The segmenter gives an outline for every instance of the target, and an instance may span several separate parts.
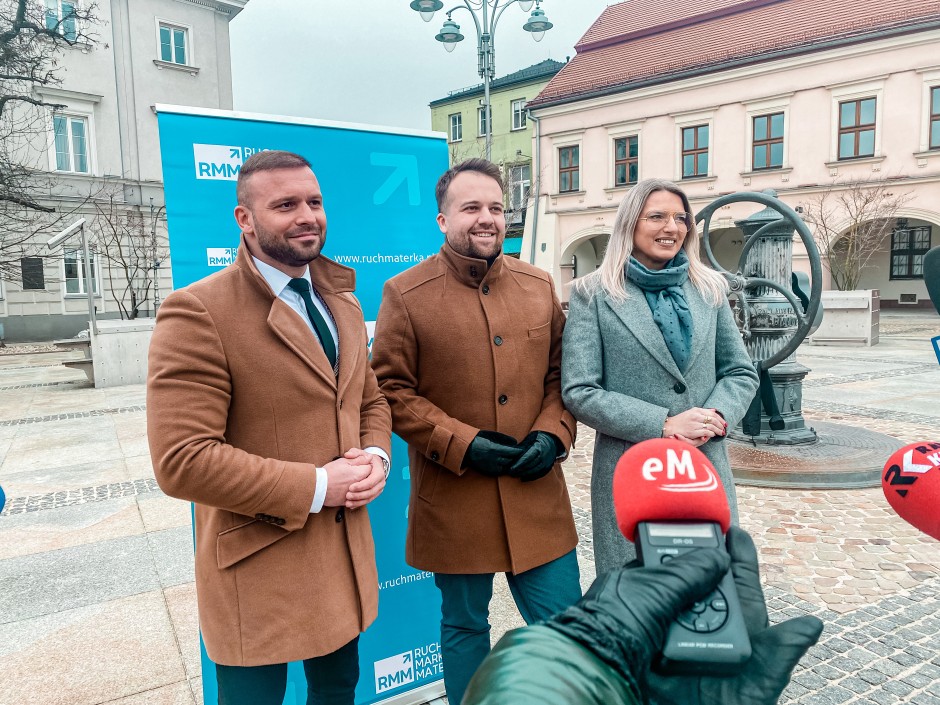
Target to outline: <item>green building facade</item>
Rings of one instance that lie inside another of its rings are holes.
[[[549,59],[492,81],[490,87],[492,131],[491,159],[501,167],[507,188],[506,204],[507,214],[507,240],[503,250],[508,254],[518,255],[531,181],[532,122],[526,119],[526,106],[566,64]],[[486,127],[483,107],[484,87],[480,84],[473,87],[452,91],[449,96],[430,102],[432,130],[447,133],[451,165],[472,157],[484,157]]]

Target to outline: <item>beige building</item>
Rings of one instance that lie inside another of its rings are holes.
[[[576,46],[577,54],[529,105],[536,119],[537,196],[526,229],[521,255],[553,273],[565,298],[567,281],[593,270],[601,259],[619,202],[635,180],[656,176],[676,181],[689,195],[695,211],[728,192],[773,190],[791,207],[806,208],[830,190],[832,204],[851,182],[888,185],[888,191],[906,202],[892,217],[891,232],[863,272],[858,288],[880,289],[883,305],[929,306],[920,266],[925,249],[940,244],[940,5],[934,0],[903,0],[887,5],[877,0],[716,0],[704,3],[663,5],[652,0],[633,0],[608,7]],[[711,237],[720,263],[736,263],[743,236],[733,223],[762,208],[755,203],[726,206]],[[795,243],[794,267],[808,271],[804,249]]]
[[[152,231],[165,254],[166,238],[161,161],[155,103],[165,103],[224,109],[233,108],[228,24],[245,6],[249,0],[112,0],[98,3],[95,13],[99,21],[94,27],[81,27],[79,32],[96,37],[96,44],[81,43],[65,48],[58,57],[61,85],[35,88],[36,94],[47,102],[66,106],[44,115],[45,124],[24,137],[24,147],[35,167],[53,177],[52,197],[44,201],[72,219],[97,217],[92,199],[108,199],[105,208],[120,228],[132,232],[149,246]],[[87,286],[91,285],[98,317],[119,318],[122,274],[98,252],[93,252],[92,281],[87,283],[82,264],[81,238],[75,237],[52,253],[42,246],[22,260],[19,275],[0,282],[0,320],[6,341],[55,339],[71,336],[88,326]],[[69,19],[70,1],[46,0],[46,24],[64,33],[76,33],[75,18]],[[156,272],[163,294],[171,289],[169,261],[164,261]],[[152,314],[153,290],[142,314]],[[134,276],[152,276],[152,270]]]

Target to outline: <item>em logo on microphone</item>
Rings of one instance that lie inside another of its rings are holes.
[[[719,487],[718,479],[707,464],[703,463],[701,469],[706,476],[703,480],[698,479],[690,450],[684,450],[680,453],[671,448],[666,448],[666,463],[659,457],[649,457],[642,464],[642,475],[644,480],[658,482],[665,479],[671,482],[660,484],[658,488],[668,492],[707,492],[715,490]],[[680,478],[684,480],[679,482],[672,482]],[[660,476],[665,471],[665,478]]]

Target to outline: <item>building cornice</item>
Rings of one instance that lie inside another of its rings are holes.
[[[228,16],[229,20],[237,16],[245,7],[250,0],[175,0],[181,3],[200,6]]]
[[[612,86],[563,98],[547,100],[529,108],[537,118],[550,117],[650,97],[680,92],[695,88],[718,85],[728,81],[780,72],[829,62],[838,59],[865,56],[885,48],[912,47],[940,41],[940,19],[919,24],[822,42],[808,46],[791,47],[770,52],[738,58],[714,64],[697,66],[683,71],[651,77],[634,83]]]

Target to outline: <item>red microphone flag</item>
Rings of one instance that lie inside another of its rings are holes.
[[[882,489],[889,504],[901,518],[928,535],[940,540],[940,448],[940,443],[932,442],[919,442],[905,446],[894,453],[885,464],[882,480]]]
[[[684,442],[673,439],[651,439],[634,445],[618,460],[613,479],[613,497],[619,529],[628,540],[635,541],[636,523],[648,521],[716,522],[725,533],[730,525],[730,512],[724,488],[712,464],[700,450]]]

